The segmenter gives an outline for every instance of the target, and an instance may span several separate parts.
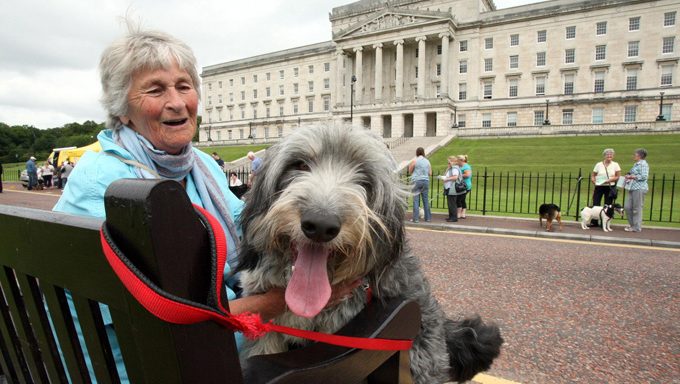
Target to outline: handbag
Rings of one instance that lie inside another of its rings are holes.
[[[609,189],[608,196],[609,199],[614,200],[617,198],[618,195],[618,191],[615,184],[614,186],[610,185],[609,185]],[[608,171],[606,166],[605,165],[605,170],[607,177],[608,180],[609,178]]]

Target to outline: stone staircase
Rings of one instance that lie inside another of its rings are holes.
[[[407,166],[409,161],[413,159],[417,148],[422,146],[425,150],[425,155],[428,156],[433,152],[449,143],[455,136],[449,135],[450,136],[424,137],[417,137],[409,138],[390,149],[394,157],[397,162],[399,171],[403,170]]]

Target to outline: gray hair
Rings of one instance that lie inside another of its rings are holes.
[[[128,112],[128,96],[133,76],[137,71],[152,69],[169,68],[176,62],[178,66],[189,74],[200,101],[200,80],[196,67],[196,60],[190,47],[183,42],[168,34],[158,31],[145,31],[128,20],[128,34],[113,42],[102,54],[99,66],[103,94],[100,100],[108,114],[106,123],[106,127],[115,130],[122,126],[119,116],[125,116]]]
[[[641,159],[645,159],[647,155],[647,150],[643,148],[639,148],[634,151],[637,155],[639,155]]]
[[[603,157],[610,153],[613,155],[615,154],[615,153],[614,149],[608,148],[603,150],[602,155]]]

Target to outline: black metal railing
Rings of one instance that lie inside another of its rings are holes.
[[[486,215],[500,214],[535,215],[542,203],[552,203],[560,205],[563,217],[572,217],[577,221],[582,208],[592,203],[593,186],[590,181],[590,175],[582,171],[565,173],[535,172],[497,172],[484,169],[473,174],[473,188],[467,198],[468,210]],[[646,195],[643,210],[644,220],[653,222],[680,223],[680,216],[674,210],[680,203],[680,193],[677,193],[680,181],[676,175],[652,174],[648,178],[649,190]],[[433,209],[446,209],[446,198],[443,194],[443,182],[437,178],[439,173],[431,178],[429,200]],[[623,205],[626,197],[626,189],[619,189],[617,202]],[[408,180],[408,174],[404,174],[402,180]],[[413,199],[409,198],[409,206]]]

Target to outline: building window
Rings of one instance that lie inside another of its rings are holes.
[[[241,92],[241,99],[242,101],[245,100],[245,91],[241,91],[240,94]]]
[[[676,15],[676,11],[671,11],[673,12],[668,12],[664,13],[664,26],[673,26],[675,25]]]
[[[674,41],[675,37],[673,36],[669,36],[671,37],[664,37],[663,40],[662,53],[666,54],[667,53],[673,53],[674,51]]]
[[[546,64],[546,52],[537,52],[536,57],[536,65],[539,66],[545,66]]]
[[[595,56],[595,60],[605,60],[606,58],[606,45],[597,45],[596,48]]]
[[[483,98],[486,99],[492,99],[492,92],[493,88],[492,81],[488,80],[486,81],[484,81],[483,88]]]
[[[328,78],[324,79],[324,89],[330,89],[330,80],[331,79]]]
[[[518,79],[514,78],[509,80],[509,97],[517,97],[518,95]]]
[[[464,114],[458,114],[457,119],[458,117],[458,127],[461,128],[465,128],[466,126],[466,115]]]
[[[599,71],[594,73],[595,77],[594,84],[594,92],[597,93],[602,93],[604,92],[605,84],[605,72],[601,71]]]
[[[458,99],[461,100],[466,100],[467,98],[467,90],[466,83],[459,83]]]
[[[665,121],[671,121],[672,104],[667,104],[665,102],[662,108],[662,116],[664,117]]]
[[[672,86],[673,80],[673,72],[674,66],[672,65],[663,65],[661,68],[661,80],[660,85],[663,86]]]
[[[299,111],[298,103],[296,102],[294,102],[293,105],[293,114],[296,114],[297,115]]]
[[[593,108],[592,111],[592,123],[595,124],[602,124],[604,121],[604,109],[602,108]]]
[[[565,63],[569,64],[571,63],[575,63],[575,49],[573,48],[569,49],[566,49],[565,52]]]
[[[222,104],[222,96],[220,93],[218,96],[218,103],[221,104]]]
[[[509,58],[509,65],[510,69],[517,69],[519,66],[519,56],[517,55],[511,55]]]
[[[240,140],[241,139],[245,138],[244,137],[244,129],[243,128],[239,129]]]
[[[636,121],[637,107],[638,106],[632,105],[628,106],[625,106],[624,111],[624,122],[629,123],[634,122]]]
[[[218,86],[221,90],[222,86],[222,81],[218,81]]]
[[[510,46],[519,46],[519,34],[513,34],[511,35],[510,36]]]
[[[270,107],[266,107],[266,117],[269,118],[270,116]]]
[[[537,32],[537,42],[539,43],[546,42],[547,40],[547,32],[546,30],[542,30]]]
[[[437,55],[441,55],[442,53],[442,45],[437,45]]]
[[[626,86],[626,90],[636,90],[637,88],[638,69],[629,69],[628,71],[627,69]]]
[[[330,62],[326,62],[325,64],[324,62],[324,72],[329,72],[330,70]]]
[[[308,68],[308,72],[309,74],[313,74],[314,72],[314,65],[309,65]]]
[[[212,89],[212,83],[208,82],[208,90],[211,91]]]
[[[266,87],[266,97],[271,97],[271,89],[270,87]]]
[[[253,119],[257,119],[257,111],[256,107],[253,107]]]
[[[467,73],[467,60],[460,60],[459,63],[459,73],[463,74],[466,73]]]
[[[441,64],[436,64],[436,74],[437,76],[441,76]]]
[[[482,116],[482,127],[488,128],[491,127],[491,118],[492,114],[490,113],[483,113]]]
[[[460,52],[464,52],[468,50],[468,41],[466,40],[461,40],[459,43],[459,50]]]
[[[508,112],[507,115],[507,126],[510,127],[516,127],[517,125],[517,112]]]
[[[284,70],[279,70],[279,77],[280,79],[284,79]]]
[[[493,71],[493,58],[485,58],[484,61],[484,70],[485,72],[489,72]]]
[[[216,133],[216,141],[221,141],[221,132],[219,131],[214,132]]]
[[[310,92],[314,92],[314,83],[313,81],[309,81],[308,84],[308,91]]]
[[[245,119],[245,111],[242,107],[240,111],[241,113],[241,119]]]
[[[233,94],[233,92],[230,92],[229,95],[229,102],[232,103],[233,103],[234,99]]]
[[[629,31],[638,31],[640,28],[640,16],[636,16],[638,17],[633,17],[629,18]]]
[[[285,106],[281,105],[279,107],[279,116],[283,116],[284,114],[284,107]]]
[[[415,66],[415,78],[418,78],[419,76],[419,70],[418,66]]]
[[[330,111],[330,98],[329,96],[325,96],[324,98],[323,96],[323,110],[326,112]]]
[[[264,129],[264,136],[265,138],[269,138],[269,128],[267,125]]]
[[[536,91],[536,95],[539,96],[545,95],[545,93],[546,77],[542,76],[539,76],[535,78],[536,83],[535,89]]]
[[[208,96],[208,105],[212,105],[212,96]]]
[[[441,98],[441,86],[439,85],[437,85],[435,89],[435,97],[439,98],[440,96]]]
[[[485,49],[492,49],[493,47],[493,38],[491,37],[487,38],[485,38]]]
[[[596,35],[600,36],[601,35],[606,35],[607,31],[607,22],[605,21],[601,21],[603,22],[598,22],[596,25]]]
[[[256,83],[257,83],[258,79],[258,75],[257,74],[253,74],[253,82]]]
[[[573,124],[573,109],[566,109],[562,111],[562,125],[569,125]]]
[[[574,39],[576,36],[576,26],[567,26],[565,32],[565,38],[568,39]]]
[[[298,93],[299,95],[299,85],[298,83],[294,83],[293,86],[294,90],[293,88],[293,93],[297,95]]]
[[[628,57],[637,57],[639,54],[639,41],[632,41],[628,42]]]
[[[564,77],[564,94],[567,95],[572,95],[574,92],[574,85],[575,75],[573,74],[565,74]]]
[[[266,80],[269,81],[271,80],[271,74],[272,73],[268,72],[266,74]]]
[[[298,67],[294,67],[293,70],[293,75],[294,77],[298,77],[299,75],[299,69]]]
[[[241,76],[241,84],[244,85],[245,85],[245,76]]]
[[[229,85],[232,86],[234,85],[234,80],[232,79],[229,80]]]
[[[254,89],[253,92],[253,98],[256,99],[257,99],[257,89]]]
[[[544,110],[540,110],[538,111],[534,111],[534,125],[536,126],[542,126],[545,120],[544,116]]]
[[[284,95],[284,85],[279,85],[279,95]]]
[[[277,129],[277,133],[278,137],[282,137],[283,135],[283,127],[278,127]]]
[[[308,99],[308,112],[310,113],[314,112],[314,100],[312,99]]]
[[[232,140],[233,139],[233,135],[232,130],[228,130],[228,140]]]

